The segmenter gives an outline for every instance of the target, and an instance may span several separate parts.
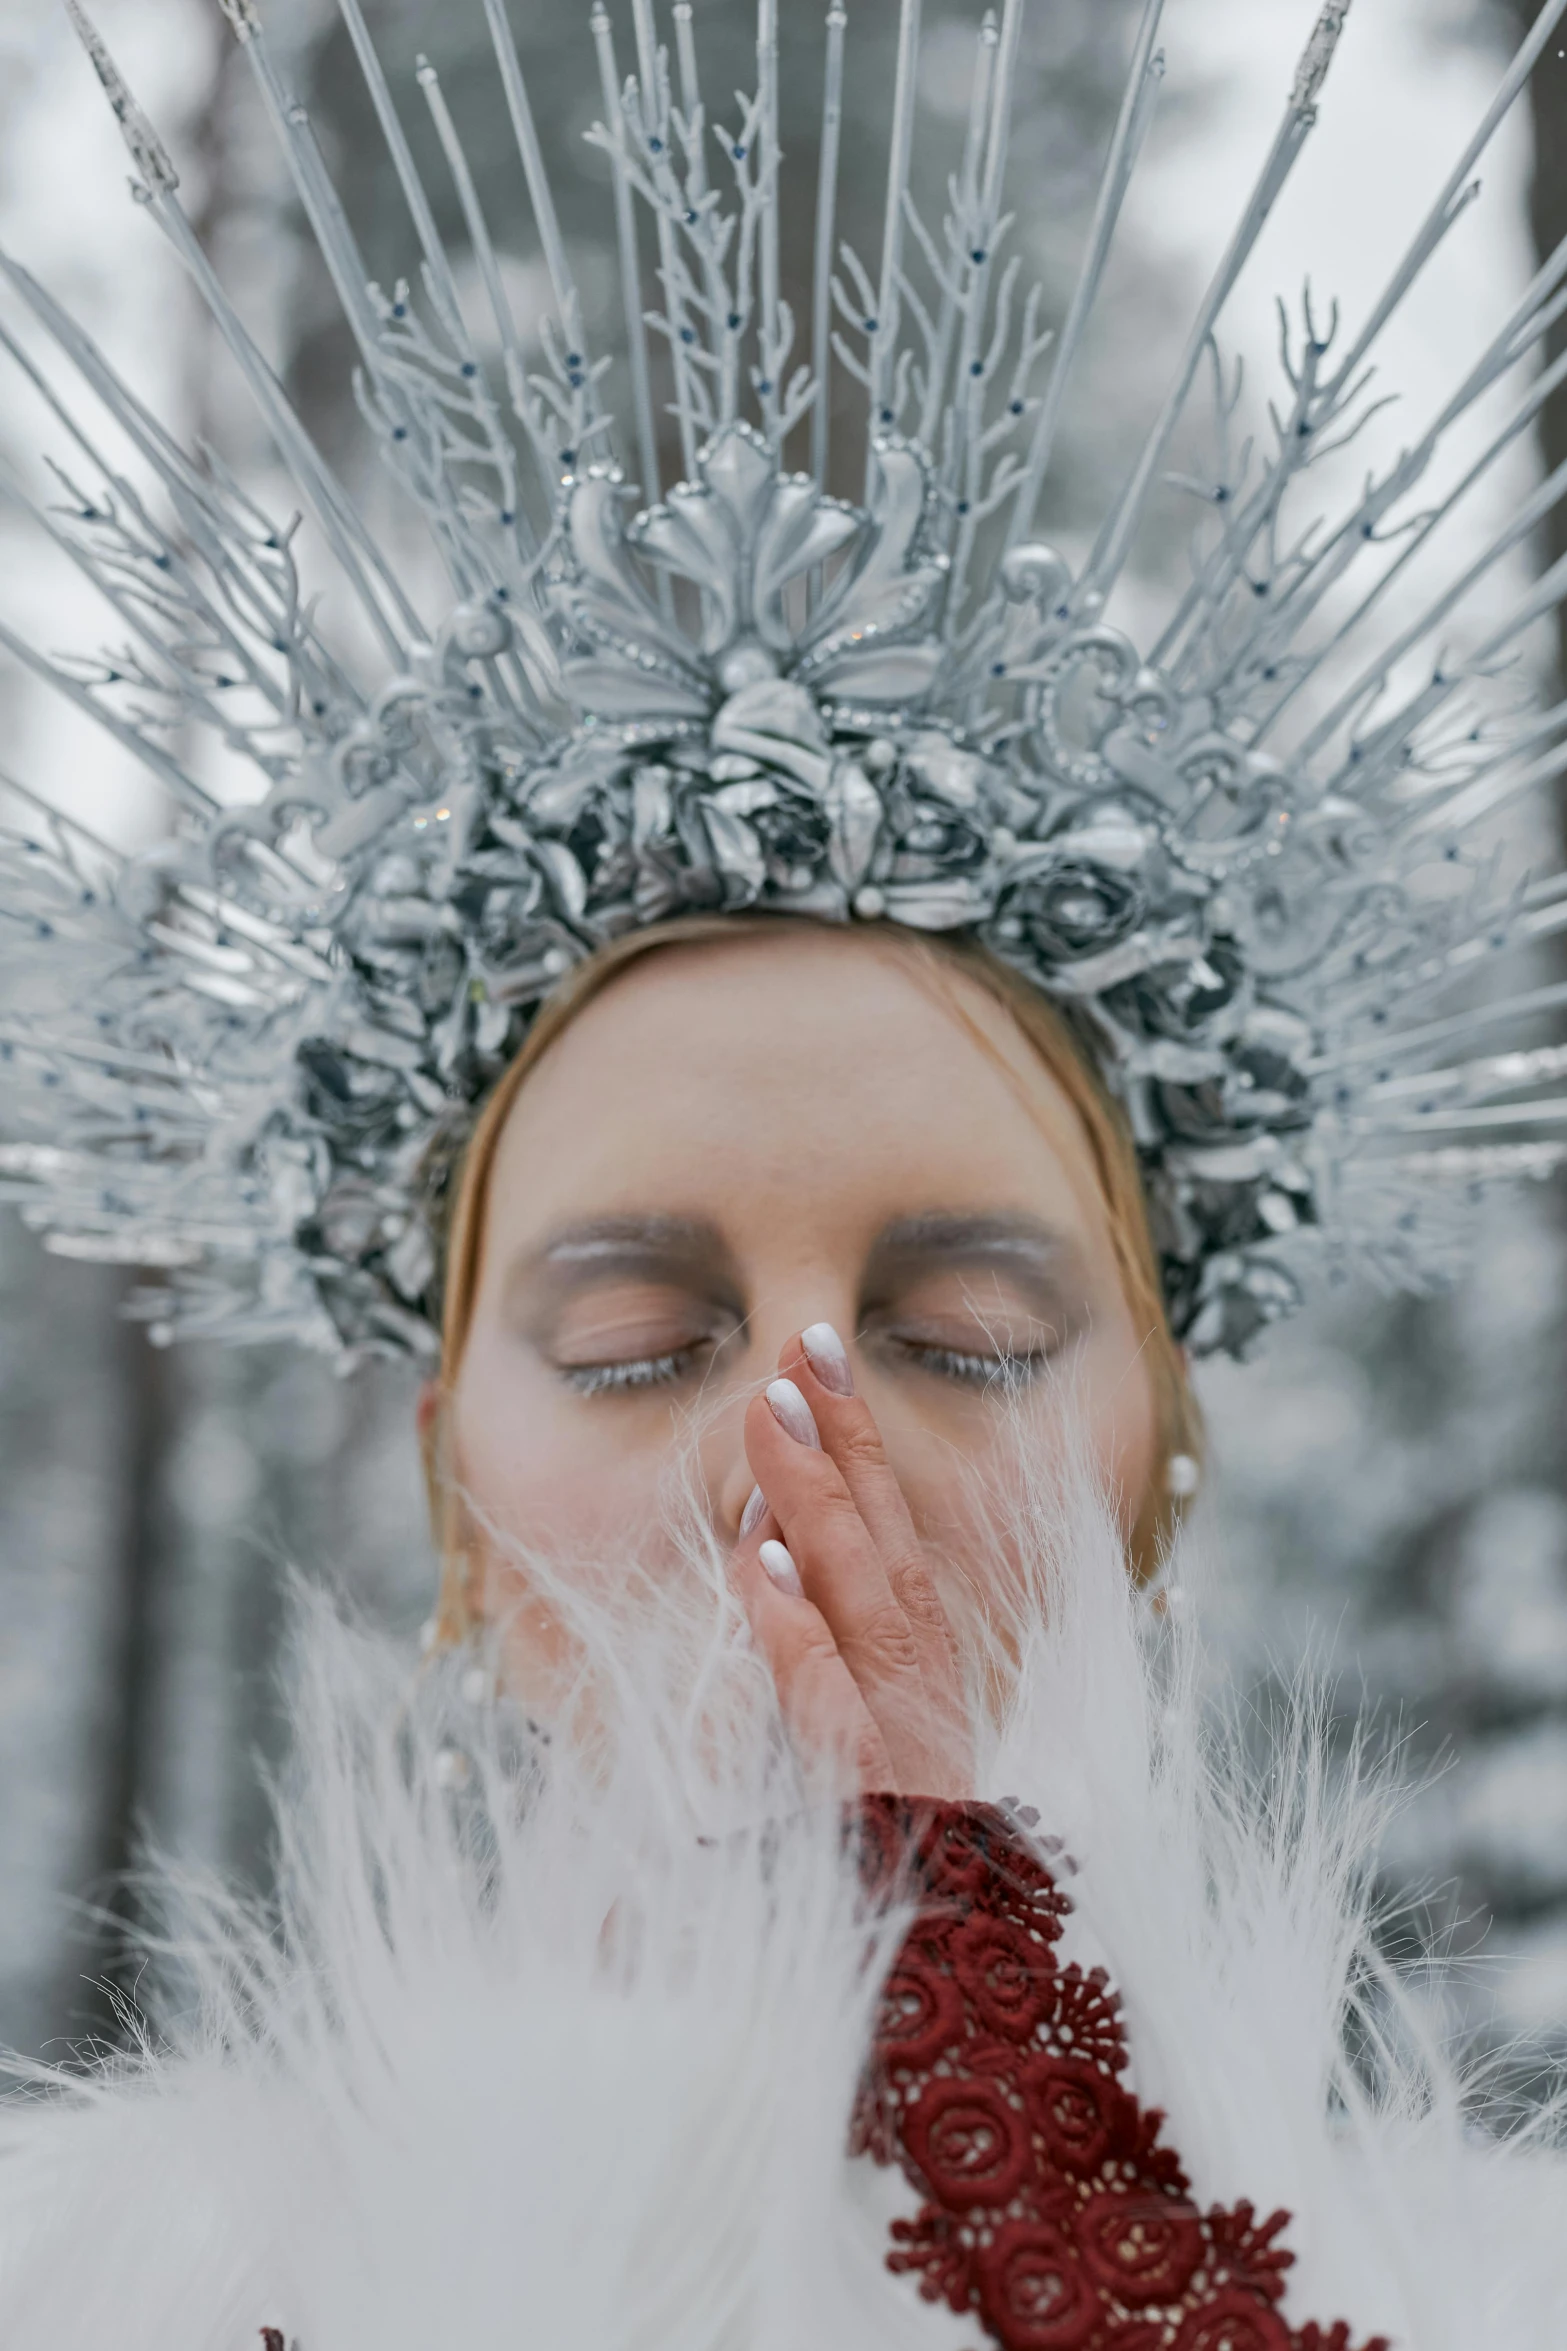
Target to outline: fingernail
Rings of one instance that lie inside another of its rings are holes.
[[[796,1442],[813,1449],[820,1449],[820,1439],[811,1410],[800,1390],[789,1379],[777,1379],[766,1390],[767,1401],[781,1427]]]
[[[760,1546],[759,1555],[760,1563],[771,1581],[779,1590],[792,1597],[804,1598],[803,1587],[791,1554],[781,1542],[769,1539]]]
[[[760,1485],[754,1486],[745,1506],[739,1526],[739,1535],[743,1539],[751,1534],[764,1517],[768,1506]]]
[[[825,1321],[809,1326],[802,1334],[802,1344],[813,1371],[824,1388],[834,1395],[846,1397],[854,1395],[854,1381],[846,1348],[833,1326]]]

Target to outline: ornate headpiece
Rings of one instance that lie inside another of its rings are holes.
[[[146,761],[181,811],[165,846],[122,860],[37,803],[0,845],[7,1188],[57,1248],[172,1269],[167,1324],[427,1353],[436,1265],[420,1196],[431,1141],[483,1095],[562,976],[606,939],[690,909],[764,909],[975,935],[1066,1011],[1126,1112],[1143,1165],[1174,1326],[1197,1350],[1238,1346],[1293,1303],[1308,1251],[1410,1284],[1430,1277],[1476,1184],[1557,1165],[1567,1049],[1474,1052],[1564,991],[1505,992],[1495,961],[1567,923],[1567,878],[1504,887],[1488,842],[1497,810],[1567,768],[1567,714],[1477,716],[1474,697],[1567,582],[1561,565],[1459,658],[1441,640],[1467,596],[1563,492],[1559,474],[1404,627],[1376,624],[1467,484],[1528,425],[1567,362],[1536,378],[1456,494],[1417,503],[1443,436],[1534,351],[1566,299],[1567,248],[1546,267],[1426,430],[1331,514],[1313,499],[1315,467],[1365,416],[1368,353],[1472,194],[1470,171],[1567,7],[1553,0],[1363,329],[1345,338],[1310,307],[1283,333],[1284,388],[1263,447],[1231,440],[1238,388],[1215,356],[1214,324],[1309,131],[1348,0],[1324,8],[1254,194],[1197,316],[1168,399],[1085,561],[1075,568],[1032,536],[1062,406],[1163,67],[1149,0],[1075,296],[1053,336],[1007,255],[1003,188],[1021,0],[981,24],[967,137],[938,234],[909,200],[920,5],[903,0],[883,234],[874,270],[840,241],[834,208],[847,15],[829,9],[808,365],[780,285],[776,0],[758,0],[757,92],[719,125],[704,110],[689,4],[661,47],[653,0],[631,0],[639,72],[621,80],[605,8],[593,12],[627,321],[630,414],[609,414],[502,0],[483,0],[554,301],[528,368],[488,229],[433,69],[418,74],[453,172],[501,358],[493,384],[358,5],[339,1],[423,249],[419,289],[375,287],[249,0],[227,0],[357,344],[363,413],[445,567],[445,611],[423,618],[255,348],[180,207],[176,170],[89,26],[78,22],[135,159],[136,189],[210,304],[353,606],[335,635],[302,588],[293,543],[210,458],[185,455],[22,267],[0,258],[5,280],[139,452],[155,490],[111,468],[22,342],[0,338],[53,404],[78,453],[43,524],[110,600],[124,638],[101,662],[55,665],[4,629],[0,640]],[[1196,388],[1217,387],[1218,445],[1188,584],[1146,657],[1103,618]],[[826,495],[831,369],[864,392],[863,497]],[[681,478],[662,489],[655,392],[667,392]],[[215,795],[201,736],[254,777]]]

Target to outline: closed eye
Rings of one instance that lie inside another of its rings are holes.
[[[982,1351],[970,1351],[888,1334],[883,1341],[884,1350],[908,1366],[981,1391],[992,1387],[1016,1388],[1036,1378],[1054,1350],[1043,1345],[1022,1350],[988,1348]]]
[[[577,1394],[588,1397],[674,1385],[697,1371],[702,1358],[710,1359],[715,1342],[704,1339],[660,1354],[625,1360],[557,1367],[564,1382]]]
[[[1034,1299],[1020,1293],[1020,1287],[987,1272],[975,1278],[963,1270],[949,1270],[910,1284],[901,1296],[886,1299],[863,1316],[863,1341],[894,1368],[921,1372],[973,1390],[1018,1390],[1035,1380],[1085,1326],[1087,1304],[1077,1304],[1039,1284]]]

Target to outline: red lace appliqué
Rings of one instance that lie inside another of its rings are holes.
[[[1352,2351],[1347,2326],[1289,2328],[1278,2307],[1292,2254],[1279,2242],[1288,2214],[1259,2220],[1251,2204],[1199,2210],[1176,2152],[1160,2143],[1164,2115],[1141,2107],[1123,2081],[1128,2058],[1119,2002],[1103,1971],[1060,1965],[1054,1950],[1069,1903],[1000,1813],[979,1805],[930,1805],[872,1796],[857,1809],[862,1869],[876,1887],[911,1879],[921,1908],[886,1982],[873,2059],[856,2118],[856,2148],[901,2167],[925,2200],[914,2220],[894,2222],[889,2268],[916,2275],[922,2295],[975,2315],[1005,2351]],[[1363,2351],[1389,2351],[1381,2337]]]

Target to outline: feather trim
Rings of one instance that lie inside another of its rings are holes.
[[[277,2326],[304,2351],[496,2351],[534,2340],[589,2351],[868,2351],[972,2344],[973,2330],[886,2272],[889,2223],[915,2204],[901,2181],[846,2152],[881,1979],[908,1913],[869,1909],[823,1790],[800,1788],[712,1545],[690,1512],[671,1514],[684,1561],[585,1576],[532,1560],[574,1630],[580,1669],[542,1733],[507,1706],[475,1701],[474,1669],[411,1674],[399,1652],[302,1597],[294,1674],[296,1766],[277,1807],[282,1909],[270,1929],[211,1892],[169,1882],[180,1917],[164,1955],[183,1991],[137,2057],[72,2080],[35,2071],[0,2115],[0,2342],[26,2351],[228,2351]],[[1552,2351],[1567,2337],[1567,2163],[1544,2131],[1505,2147],[1479,2137],[1421,2005],[1372,1958],[1365,1887],[1388,1790],[1371,1775],[1334,1779],[1304,1699],[1257,1770],[1207,1704],[1186,1618],[1130,1595],[1111,1518],[1089,1495],[1020,1476],[986,1589],[990,1632],[1014,1666],[1003,1720],[982,1714],[982,1793],[1031,1809],[1076,1862],[1063,1956],[1108,1967],[1124,2001],[1138,2098],[1159,2107],[1201,2202],[1289,2208],[1296,2259],[1283,2307],[1291,2326],[1330,2314],[1415,2351]]]

